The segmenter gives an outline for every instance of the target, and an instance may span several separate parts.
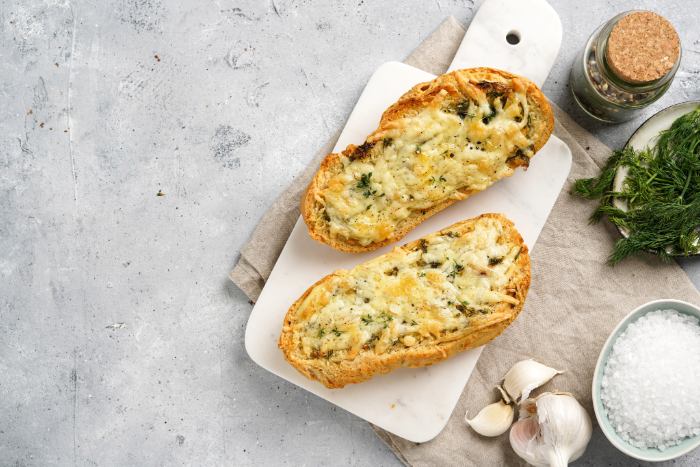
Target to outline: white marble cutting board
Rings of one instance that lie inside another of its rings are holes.
[[[250,316],[245,337],[247,351],[252,359],[262,367],[399,436],[415,442],[425,442],[435,437],[445,426],[483,348],[470,350],[438,365],[419,369],[402,368],[360,384],[332,390],[305,378],[286,362],[277,346],[283,319],[289,307],[311,285],[336,269],[350,269],[358,264],[390,251],[394,245],[370,252],[358,254],[337,251],[310,238],[304,221],[300,218]],[[534,78],[541,87],[554,62],[561,40],[561,26],[554,10],[543,0],[486,0],[474,19],[450,69],[480,66],[496,67]],[[571,166],[571,151],[558,138],[553,137],[535,157],[527,172],[518,169],[512,177],[500,181],[487,189],[436,214],[411,231],[399,244],[403,244],[463,220],[490,212],[501,212],[513,221],[528,246],[532,248],[567,177]],[[359,144],[376,128],[384,110],[415,84],[432,79],[433,75],[397,62],[390,62],[379,68],[368,82],[334,150],[341,151],[350,143]],[[520,33],[521,42],[514,46],[505,42],[505,35],[513,31]],[[532,21],[533,15],[541,21],[534,26],[524,21]],[[497,11],[497,24],[492,23],[492,15]],[[476,31],[477,38],[472,38],[471,31]]]

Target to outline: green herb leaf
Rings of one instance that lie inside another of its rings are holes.
[[[453,113],[457,114],[462,119],[468,118],[473,119],[476,115],[468,113],[470,102],[469,100],[465,100],[457,103],[452,104],[448,106],[444,109],[446,112]]]
[[[460,264],[457,264],[457,261],[455,261],[455,266],[451,273],[450,274],[452,277],[453,280],[464,268],[465,267]]]
[[[521,253],[523,248],[521,246],[513,261],[515,262],[519,257]]]
[[[388,323],[394,320],[394,316],[387,314],[388,313],[384,310],[383,310],[380,316],[378,321],[383,322],[383,328],[387,328],[389,327]]]
[[[456,276],[456,275],[460,273],[464,268],[464,266],[459,264],[454,260],[453,259],[454,265],[453,271],[449,274],[451,275],[454,280]]]
[[[360,182],[356,187],[361,189],[365,188],[369,188],[371,181],[372,172],[371,172],[367,174],[363,174],[362,173]]]
[[[497,111],[492,107],[491,108],[491,113],[487,115],[486,115],[482,118],[482,122],[485,124],[489,124],[492,119],[497,115]]]
[[[504,259],[504,257],[492,257],[494,258],[489,258],[489,266],[494,266],[500,264]]]

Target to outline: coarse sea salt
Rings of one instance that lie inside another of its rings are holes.
[[[662,451],[669,447],[680,444],[684,438],[700,434],[700,329],[697,318],[672,310],[662,310],[648,313],[628,326],[615,342],[604,370],[601,395],[606,416],[621,438],[630,444],[644,450],[653,447]]]

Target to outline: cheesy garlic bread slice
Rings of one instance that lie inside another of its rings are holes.
[[[313,285],[292,306],[286,315],[279,344],[286,360],[307,378],[318,381],[330,388],[341,388],[350,383],[359,383],[401,367],[422,367],[443,361],[460,352],[486,344],[502,333],[522,310],[530,284],[530,260],[527,247],[511,222],[501,214],[486,214],[477,218],[461,222],[348,270],[338,270]]]
[[[525,78],[489,68],[456,70],[416,86],[404,95],[383,114],[378,129],[360,146],[351,145],[340,154],[329,154],[302,197],[301,211],[311,237],[336,249],[351,252],[368,251],[396,242],[422,221],[456,201],[483,190],[501,178],[511,176],[519,165],[527,167],[533,155],[546,143],[552,132],[554,121],[549,104],[537,86]]]

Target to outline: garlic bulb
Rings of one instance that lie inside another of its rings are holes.
[[[534,399],[528,399],[521,404],[520,419],[512,427],[510,434],[511,445],[517,454],[529,463],[536,467],[564,467],[578,458],[584,453],[592,434],[592,424],[589,415],[570,393],[545,393]]]
[[[506,432],[513,422],[514,416],[514,408],[506,404],[502,401],[489,405],[482,409],[474,419],[468,420],[465,413],[465,420],[476,432],[484,436],[492,437],[500,435]]]
[[[508,372],[504,378],[504,387],[512,399],[517,402],[519,398],[522,400],[528,398],[531,391],[541,386],[558,374],[564,373],[546,366],[531,359],[516,363]]]

